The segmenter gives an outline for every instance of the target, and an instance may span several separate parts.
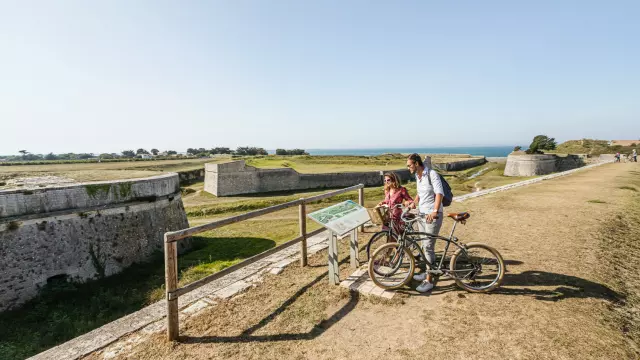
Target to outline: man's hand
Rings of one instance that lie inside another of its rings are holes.
[[[433,221],[434,220],[438,218],[438,213],[439,212],[435,211],[431,213],[426,215],[425,218],[427,223],[432,223]]]

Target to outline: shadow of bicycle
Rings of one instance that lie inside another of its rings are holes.
[[[519,273],[506,273],[503,280],[502,286],[488,294],[495,295],[528,296],[541,301],[558,301],[573,298],[587,298],[600,299],[616,303],[624,300],[624,296],[618,293],[605,285],[575,276],[542,271],[533,270]],[[450,280],[443,280],[436,285],[430,295],[438,295],[453,291],[458,291],[464,295],[465,291],[456,286],[454,282]],[[397,292],[411,295],[423,295],[412,290],[404,289]],[[410,285],[417,285],[417,283]]]

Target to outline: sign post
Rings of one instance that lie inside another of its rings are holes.
[[[357,228],[370,220],[369,214],[364,207],[353,201],[348,200],[309,214],[307,216],[329,230],[328,267],[329,265],[329,282],[336,285],[340,283],[339,276],[338,247],[337,238],[350,234],[350,264],[353,269],[359,267],[358,250]]]

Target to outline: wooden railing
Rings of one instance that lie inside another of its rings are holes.
[[[204,285],[266,257],[300,242],[300,248],[301,258],[300,262],[301,266],[307,266],[307,238],[325,231],[323,227],[307,234],[306,227],[306,204],[318,201],[351,191],[358,190],[358,203],[364,206],[364,185],[360,184],[351,187],[289,202],[215,221],[206,224],[164,234],[165,276],[167,308],[167,336],[170,341],[177,340],[179,335],[179,315],[178,298]],[[300,235],[296,238],[224,269],[218,272],[179,288],[178,287],[178,265],[177,242],[191,236],[207,231],[213,230],[221,227],[285,209],[294,206],[299,206],[299,223]]]

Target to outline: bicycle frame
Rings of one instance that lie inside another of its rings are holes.
[[[457,238],[453,236],[456,230],[458,222],[454,220],[449,237],[421,232],[416,232],[409,230],[411,226],[406,226],[402,236],[399,237],[398,242],[400,245],[400,255],[405,254],[402,250],[403,248],[408,247],[417,248],[423,260],[416,263],[419,265],[429,265],[429,267],[438,266],[426,271],[429,273],[435,275],[441,275],[452,272],[451,270],[445,268],[443,269],[444,261],[451,245],[452,244],[463,252],[468,257],[464,244],[459,243]],[[446,242],[445,248],[439,263],[435,264],[432,264],[427,261],[427,258],[418,241],[428,240],[426,239],[436,241],[441,240]],[[418,221],[420,219],[415,219],[410,222]],[[418,239],[412,238],[419,235]],[[467,269],[458,271],[469,271]]]
[[[388,235],[396,238],[400,246],[398,266],[401,265],[404,254],[403,248],[416,248],[423,260],[416,263],[416,265],[428,265],[428,267],[432,267],[437,264],[431,264],[426,261],[427,257],[419,243],[421,241],[429,239],[433,239],[434,241],[441,240],[446,242],[445,248],[442,256],[436,268],[432,268],[425,271],[436,276],[464,271],[468,273],[469,269],[459,270],[451,270],[443,267],[445,258],[452,243],[456,248],[461,250],[464,255],[468,256],[465,245],[459,242],[454,235],[458,223],[455,219],[450,233],[448,237],[422,232],[414,231],[413,226],[417,221],[422,221],[421,217],[410,219],[406,218],[406,209],[401,216],[401,222],[404,223],[404,229],[400,235],[396,230],[396,223],[390,215],[389,229],[385,231]],[[405,208],[399,204],[389,209],[398,208]],[[417,239],[412,238],[414,236],[421,236]]]

